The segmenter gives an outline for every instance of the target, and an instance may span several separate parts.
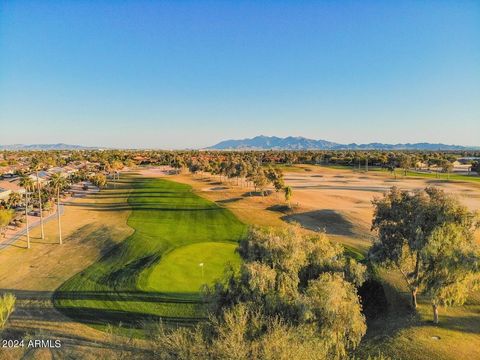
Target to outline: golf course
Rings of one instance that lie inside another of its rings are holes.
[[[159,178],[150,178],[128,175],[115,185],[115,190],[97,194],[104,201],[95,209],[99,211],[131,210],[126,224],[134,230],[133,234],[107,252],[96,262],[61,285],[54,295],[54,306],[70,317],[96,327],[106,324],[126,324],[140,327],[145,320],[161,319],[165,322],[190,324],[205,316],[200,293],[203,284],[211,284],[221,276],[227,263],[237,267],[241,260],[235,251],[238,240],[246,234],[246,226],[227,209],[220,207],[213,202],[194,194],[190,186]],[[117,198],[126,198],[127,202],[118,202]]]

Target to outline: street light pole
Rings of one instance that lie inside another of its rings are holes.
[[[41,237],[43,241],[45,237],[44,232],[44,223],[43,219],[42,202],[40,185],[39,178],[39,173],[38,168],[36,172],[37,192],[38,190],[39,206],[40,219],[41,227]]]
[[[57,186],[57,216],[58,226],[59,240],[59,244],[61,245],[63,244],[62,239],[62,233],[60,217],[60,186]]]
[[[27,247],[29,250],[31,246],[30,243],[29,226],[28,213],[28,192],[29,191],[25,190],[25,207],[26,225],[26,231],[27,243]]]

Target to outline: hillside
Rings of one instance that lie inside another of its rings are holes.
[[[390,144],[378,143],[358,144],[354,143],[348,144],[342,144],[324,140],[317,140],[300,137],[293,137],[291,136],[283,138],[272,136],[272,137],[262,135],[257,137],[237,140],[228,140],[222,141],[208,148],[208,149],[221,150],[285,150],[459,150],[474,149],[478,147],[468,147],[456,145],[450,145],[438,143],[429,143],[425,142],[421,143]]]

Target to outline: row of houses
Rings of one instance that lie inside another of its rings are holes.
[[[16,170],[3,173],[0,177],[0,200],[7,200],[11,192],[18,192],[22,194],[25,192],[25,189],[20,186],[20,178],[15,172],[19,169],[14,169]],[[45,185],[53,174],[58,173],[66,177],[78,171],[83,165],[77,166],[73,165],[62,167],[53,167],[47,170],[38,172],[38,179],[37,177],[37,173],[30,174],[29,176],[35,184],[38,182],[41,186]]]

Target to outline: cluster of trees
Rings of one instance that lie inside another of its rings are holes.
[[[1,153],[4,159],[3,163],[13,165],[19,162],[28,162],[32,159],[37,158],[44,164],[51,167],[84,162],[94,164],[95,170],[113,172],[117,169],[125,166],[129,168],[139,165],[170,165],[177,168],[188,167],[195,171],[197,165],[203,166],[205,162],[212,162],[221,163],[233,158],[249,163],[255,162],[261,165],[288,164],[316,164],[354,166],[378,166],[391,169],[399,168],[404,169],[415,168],[419,162],[429,167],[434,166],[448,172],[454,161],[461,157],[480,157],[480,151],[422,151],[340,150],[332,151],[304,150],[300,151],[280,150],[258,151],[178,151],[144,150],[75,150],[73,151],[5,151]],[[242,171],[241,168],[234,171]]]
[[[104,174],[100,173],[94,175],[89,177],[90,182],[94,185],[99,188],[102,188],[106,186],[107,182],[107,178]]]
[[[265,189],[270,183],[277,193],[283,190],[287,203],[291,198],[293,194],[291,187],[285,186],[283,172],[280,167],[268,166],[263,166],[256,157],[251,158],[240,156],[231,155],[222,160],[214,158],[198,158],[188,159],[185,163],[178,158],[173,162],[173,166],[178,169],[186,166],[192,174],[201,173],[208,173],[214,176],[218,176],[221,182],[224,179],[234,181],[240,186],[249,186],[253,187],[255,192],[259,191],[263,196],[265,193]]]
[[[162,327],[155,333],[156,356],[161,359],[313,359],[346,359],[359,344],[366,331],[366,325],[357,290],[366,278],[366,267],[345,255],[343,247],[329,242],[324,235],[306,235],[297,228],[290,227],[285,229],[251,229],[247,238],[241,241],[239,250],[243,263],[239,269],[228,269],[224,280],[205,290],[206,300],[210,307],[210,320],[191,329],[181,329],[169,331]]]
[[[428,168],[433,167],[439,168],[444,172],[450,172],[454,162],[461,157],[480,157],[479,152],[419,151],[380,151],[376,150],[364,151],[347,150],[343,151],[292,151],[273,150],[269,151],[202,151],[150,152],[144,153],[140,165],[151,164],[171,165],[178,168],[186,166],[193,161],[203,162],[207,161],[222,162],[232,158],[241,159],[246,162],[254,161],[263,166],[279,164],[315,164],[360,167],[376,166],[392,170],[399,168],[405,170],[417,167],[420,163],[425,164]]]
[[[429,298],[432,305],[434,322],[438,323],[438,306],[445,305],[463,304],[471,290],[480,287],[480,252],[474,238],[474,230],[479,227],[478,216],[441,190],[431,187],[425,189],[413,192],[404,191],[394,188],[382,197],[373,200],[374,214],[372,229],[378,231],[378,239],[370,250],[370,258],[374,263],[394,267],[400,271],[411,293],[412,307],[417,308],[417,295],[422,294]]]

